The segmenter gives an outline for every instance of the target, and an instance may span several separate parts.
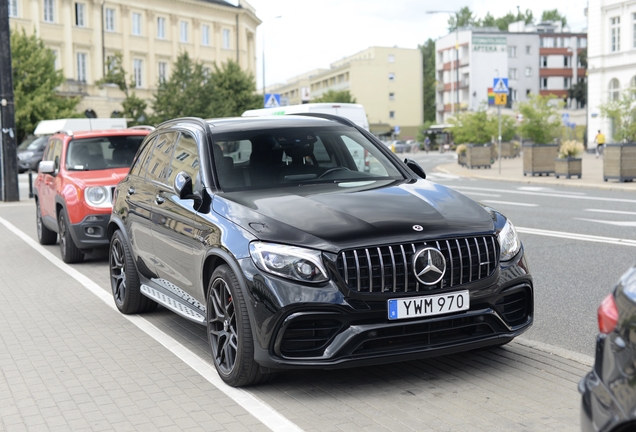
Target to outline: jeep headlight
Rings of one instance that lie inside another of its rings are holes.
[[[266,272],[289,279],[305,282],[323,282],[328,280],[327,272],[322,262],[321,252],[314,250],[291,246],[270,243],[258,242],[252,242],[250,245],[250,254],[254,262],[258,268]]]
[[[521,247],[521,242],[520,242],[516,231],[513,224],[508,220],[507,220],[502,230],[498,234],[498,240],[500,245],[501,251],[501,261],[507,261],[513,258],[519,251]]]
[[[110,192],[108,188],[101,186],[86,188],[84,195],[87,203],[88,204],[93,207],[106,208],[111,207],[112,205]]]

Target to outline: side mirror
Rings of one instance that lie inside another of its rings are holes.
[[[53,174],[55,171],[55,162],[53,161],[48,160],[46,161],[41,161],[38,166],[38,172],[39,172],[43,174]]]
[[[403,161],[407,166],[412,171],[417,175],[423,179],[426,179],[426,175],[424,170],[423,169],[418,163],[411,159],[407,158]]]
[[[174,184],[174,188],[180,199],[192,199],[198,202],[201,202],[201,197],[193,192],[193,182],[191,176],[186,173],[182,171],[178,173],[175,179]]]

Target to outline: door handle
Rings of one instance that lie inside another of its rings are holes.
[[[129,196],[134,194],[135,193],[135,189],[131,187],[129,189],[128,187],[127,195],[129,195]]]
[[[165,201],[165,200],[162,196],[158,195],[155,198],[155,202],[160,205],[164,203]]]

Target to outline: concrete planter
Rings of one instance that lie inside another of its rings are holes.
[[[515,146],[513,143],[507,142],[502,142],[501,145],[501,157],[504,158],[514,158],[518,156],[519,156],[519,146]]]
[[[559,146],[555,144],[532,144],[528,143],[522,145],[523,153],[523,173],[525,177],[528,174],[533,175],[549,175],[555,173],[555,160],[558,154]]]
[[[555,172],[556,179],[560,177],[560,176],[564,176],[568,179],[576,175],[580,180],[582,173],[582,158],[569,157],[567,158],[558,158],[554,160]]]
[[[469,168],[490,168],[492,159],[491,151],[491,147],[482,145],[469,144],[467,147],[466,156],[466,166]]]
[[[461,166],[466,166],[466,160],[467,158],[466,153],[462,153],[458,154],[458,164]]]
[[[620,182],[633,181],[636,177],[636,143],[627,143],[625,144],[606,144],[603,153],[603,180],[615,179]]]

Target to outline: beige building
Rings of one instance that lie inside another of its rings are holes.
[[[221,0],[31,0],[8,0],[11,31],[24,30],[29,34],[35,32],[55,54],[57,68],[62,69],[67,80],[60,88],[61,94],[83,97],[78,107],[79,111],[92,110],[100,117],[110,117],[113,111],[121,111],[124,95],[118,88],[111,86],[98,87],[94,83],[103,77],[108,58],[118,52],[123,54],[123,69],[136,80],[136,95],[149,101],[160,79],[167,79],[170,75],[170,69],[180,53],[185,51],[211,69],[215,62],[220,65],[230,59],[237,61],[244,70],[256,75],[256,28],[261,22],[256,16],[255,10],[244,0],[232,3]]]
[[[421,51],[417,49],[378,47],[371,47],[367,49],[331,64],[329,69],[317,69],[287,80],[286,84],[268,86],[267,93],[280,93],[282,98],[292,105],[310,101],[330,90],[337,91],[348,90],[358,103],[365,107],[371,131],[377,134],[389,134],[397,125],[400,130],[399,139],[416,139],[418,127],[423,123],[423,76]]]

